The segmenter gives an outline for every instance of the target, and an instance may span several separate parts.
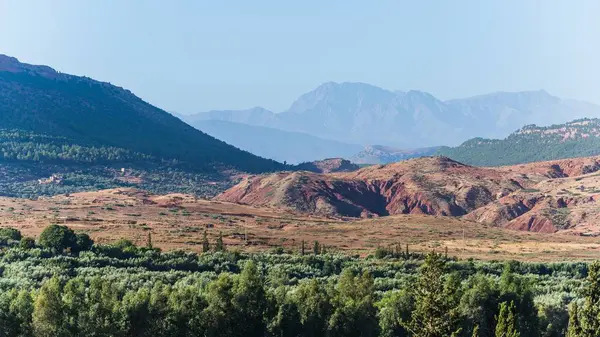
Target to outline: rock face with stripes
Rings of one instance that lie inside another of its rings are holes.
[[[598,157],[572,159],[493,168],[485,168],[468,166],[444,157],[428,157],[409,160],[392,164],[367,167],[353,172],[322,174],[310,172],[281,172],[276,174],[246,176],[240,183],[216,197],[217,200],[267,207],[290,209],[298,212],[338,217],[374,217],[398,214],[424,214],[440,216],[460,216],[473,221],[520,230],[551,232],[562,230],[574,230],[571,224],[587,222],[580,219],[589,216],[590,224],[594,219],[596,200],[600,198],[600,176],[596,173],[600,167]]]

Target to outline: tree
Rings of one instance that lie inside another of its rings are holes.
[[[409,336],[408,332],[402,325],[402,321],[409,321],[415,304],[411,293],[405,289],[401,290],[401,291],[389,292],[377,303],[379,309],[378,313],[379,325],[382,337],[405,337]]]
[[[516,325],[517,323],[515,316],[515,307],[514,302],[506,303],[508,302],[502,302],[500,305],[500,309],[499,314],[497,318],[497,323],[495,331],[495,337],[520,337],[519,331]]]
[[[458,305],[455,301],[457,289],[453,288],[455,283],[446,285],[443,278],[445,269],[445,262],[439,254],[432,252],[427,257],[420,269],[418,280],[414,287],[414,294],[416,306],[411,316],[411,320],[407,322],[403,322],[403,326],[412,333],[412,337],[449,337],[458,336],[461,331],[459,317]]]
[[[76,243],[75,248],[76,246],[76,251],[80,252],[81,251],[87,251],[91,250],[92,246],[93,246],[94,242],[89,236],[88,234],[84,233],[80,233],[76,234]]]
[[[209,252],[210,250],[210,246],[208,238],[207,231],[205,230],[203,234],[202,248],[202,252],[205,253]]]
[[[506,263],[500,279],[500,293],[499,303],[504,302],[508,303],[512,302],[515,304],[516,312],[515,310],[516,325],[521,336],[534,337],[540,336],[539,312],[534,302],[530,284],[527,279],[518,276],[513,273],[513,269],[518,265],[518,262],[512,261]]]
[[[500,292],[497,285],[496,281],[485,275],[479,274],[472,277],[468,282],[466,286],[460,302],[460,306],[461,314],[465,317],[468,322],[469,326],[478,327],[478,337],[493,337],[495,332],[496,318],[498,313]]]
[[[332,307],[330,293],[315,279],[310,279],[300,284],[295,293],[295,302],[298,308],[300,314],[302,326],[303,336],[325,336],[327,329],[327,323],[332,311]]]
[[[74,232],[68,227],[54,224],[45,228],[41,234],[39,238],[39,244],[43,247],[51,249],[58,252],[61,252],[67,249],[71,249],[76,247],[77,243],[77,238]]]
[[[33,328],[36,337],[66,337],[70,335],[68,331],[63,324],[65,322],[64,317],[64,307],[61,298],[62,289],[58,278],[52,278],[43,285],[36,297],[32,317]]]
[[[570,321],[569,332],[578,337],[595,337],[600,336],[600,262],[596,261],[589,266],[588,275],[586,282],[587,283],[584,291],[585,299],[583,306],[579,308],[576,306],[572,308]]]
[[[301,255],[304,256],[305,254],[305,240],[302,240],[301,243]]]
[[[20,248],[25,249],[30,249],[35,248],[35,241],[33,238],[29,237],[23,237],[20,241],[19,246]]]
[[[223,241],[223,237],[222,232],[220,232],[215,245],[215,251],[220,252],[224,252],[226,249]]]
[[[238,278],[234,289],[233,304],[238,318],[243,321],[243,329],[244,335],[253,336],[263,336],[266,328],[263,316],[267,306],[266,296],[264,288],[264,282],[255,263],[250,259],[244,266],[241,273]]]
[[[228,274],[222,273],[218,278],[209,284],[205,296],[207,304],[206,308],[202,312],[202,325],[205,329],[204,337],[234,337],[238,336],[237,329],[243,322],[243,317],[238,317],[235,312],[235,308],[232,303],[234,288],[234,282],[232,277]]]
[[[476,324],[473,330],[472,337],[480,337],[479,332],[479,326],[477,325]]]
[[[22,236],[20,231],[16,229],[12,228],[0,228],[0,239],[11,240],[17,241],[21,240]]]
[[[321,249],[319,241],[314,241],[313,250],[313,254],[315,255],[319,255],[321,253]]]
[[[584,337],[579,319],[578,306],[576,301],[571,303],[569,310],[569,322],[566,337]]]
[[[376,336],[378,331],[377,311],[374,305],[374,287],[372,278],[367,272],[355,277],[351,270],[347,269],[342,272],[335,289],[335,296],[333,300],[334,307],[332,315],[328,323],[329,335],[343,337],[365,337]]]

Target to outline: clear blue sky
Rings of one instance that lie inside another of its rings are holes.
[[[600,103],[600,0],[448,0],[412,1],[390,0],[363,1],[341,0],[266,1],[134,0],[0,0],[0,52],[29,63],[49,65],[64,72],[88,76],[128,88],[144,99],[166,110],[189,113],[215,109],[241,109],[259,105],[277,111],[285,110],[297,96],[327,81],[346,81],[365,82],[394,90],[417,89],[430,92],[443,99],[462,97],[495,91],[513,91],[543,88],[556,95]]]

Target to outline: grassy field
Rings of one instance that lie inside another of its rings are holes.
[[[407,244],[411,251],[447,251],[450,256],[488,260],[559,261],[600,259],[600,242],[597,238],[565,234],[548,234],[523,232],[497,228],[457,218],[438,216],[402,215],[370,219],[341,219],[309,217],[278,209],[261,208],[197,199],[187,195],[174,194],[161,196],[131,189],[117,189],[60,196],[35,200],[0,198],[0,226],[19,228],[25,235],[36,236],[50,223],[65,224],[79,232],[86,232],[99,243],[106,243],[125,237],[143,246],[151,233],[153,245],[164,250],[182,249],[197,252],[201,250],[203,232],[207,232],[212,243],[221,232],[228,248],[244,251],[264,251],[280,247],[295,251],[299,250],[303,239],[310,250],[314,241],[318,241],[329,250],[364,256],[371,254],[378,248],[399,244],[404,250]]]

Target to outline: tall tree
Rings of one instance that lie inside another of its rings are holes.
[[[586,289],[584,290],[585,298],[584,304],[581,308],[577,308],[578,313],[571,313],[573,320],[577,319],[579,327],[574,326],[568,330],[579,333],[578,337],[595,337],[600,336],[600,262],[596,261],[589,266]]]
[[[583,337],[581,324],[579,320],[578,305],[576,301],[571,303],[569,310],[569,322],[566,337]]]
[[[515,307],[514,302],[506,303],[508,302],[502,302],[500,305],[500,309],[499,314],[497,318],[497,323],[495,331],[495,337],[520,337],[520,334],[516,324],[517,322],[515,316]]]
[[[220,232],[215,245],[215,251],[219,252],[223,252],[226,250],[224,244],[222,232]]]
[[[412,313],[410,321],[403,323],[404,327],[411,332],[413,337],[450,337],[459,336],[462,330],[460,326],[458,304],[453,300],[456,298],[455,293],[459,289],[453,289],[455,282],[447,285],[444,281],[445,263],[444,259],[438,254],[432,252],[427,256],[423,265],[421,266],[418,279],[414,287],[415,309]]]
[[[210,250],[210,244],[208,238],[207,231],[205,230],[203,234],[202,248],[202,252],[205,253],[209,252]]]

